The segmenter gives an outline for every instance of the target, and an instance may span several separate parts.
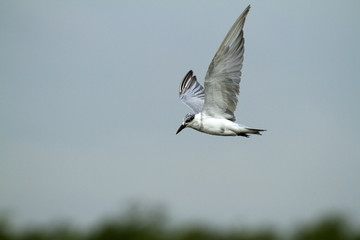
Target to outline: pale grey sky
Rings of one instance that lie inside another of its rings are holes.
[[[132,201],[164,205],[175,220],[198,219],[216,224],[270,224],[282,226],[308,220],[329,212],[342,212],[360,224],[360,125],[359,91],[360,87],[360,28],[360,1],[183,1],[179,2],[143,1],[0,1],[0,210],[8,210],[17,224],[67,219],[80,224],[92,223],[105,215],[123,209]],[[248,4],[252,6],[245,25],[245,56],[239,102],[236,114],[238,121],[247,125],[268,130],[262,137],[254,136],[248,139],[237,137],[215,137],[186,129],[176,136],[175,133],[188,109],[178,99],[178,85],[187,71],[192,69],[202,83],[211,60],[230,27]]]

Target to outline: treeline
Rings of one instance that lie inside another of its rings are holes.
[[[0,240],[276,240],[281,239],[288,240],[360,240],[360,229],[350,225],[345,219],[338,216],[326,217],[314,222],[296,228],[291,230],[286,233],[282,233],[270,228],[256,229],[247,229],[240,226],[237,228],[218,228],[201,224],[189,224],[178,226],[169,226],[167,219],[164,215],[158,212],[146,213],[147,214],[131,211],[116,217],[112,217],[104,220],[92,227],[87,229],[78,229],[68,224],[63,224],[35,227],[30,227],[20,230],[11,226],[10,222],[4,219],[0,223]]]

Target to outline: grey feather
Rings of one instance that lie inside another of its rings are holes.
[[[195,114],[201,112],[202,109],[204,104],[204,90],[203,86],[199,83],[197,81],[196,76],[193,76],[193,72],[191,69],[185,76],[180,85],[179,94],[180,99],[189,107],[193,110]]]
[[[209,66],[205,79],[205,98],[202,113],[214,117],[221,118],[225,118],[232,121],[235,121],[234,111],[235,111],[238,100],[239,88],[244,51],[244,47],[243,28],[245,20],[250,8],[250,4],[234,23],[219,48]]]

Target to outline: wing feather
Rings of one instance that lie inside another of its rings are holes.
[[[238,100],[239,88],[242,65],[244,57],[244,47],[243,28],[246,17],[250,9],[250,4],[243,12],[235,22],[227,34],[209,66],[205,79],[205,98],[202,112],[207,115],[220,118],[225,118],[235,122],[234,110],[235,111]]]
[[[199,83],[197,81],[196,76],[193,76],[193,72],[191,69],[185,76],[180,85],[179,94],[180,99],[190,108],[194,111],[195,114],[201,112],[202,109],[204,104],[204,90],[203,86]]]

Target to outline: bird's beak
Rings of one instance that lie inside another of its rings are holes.
[[[177,134],[185,128],[186,128],[186,125],[184,124],[182,124],[179,128],[176,133]]]

